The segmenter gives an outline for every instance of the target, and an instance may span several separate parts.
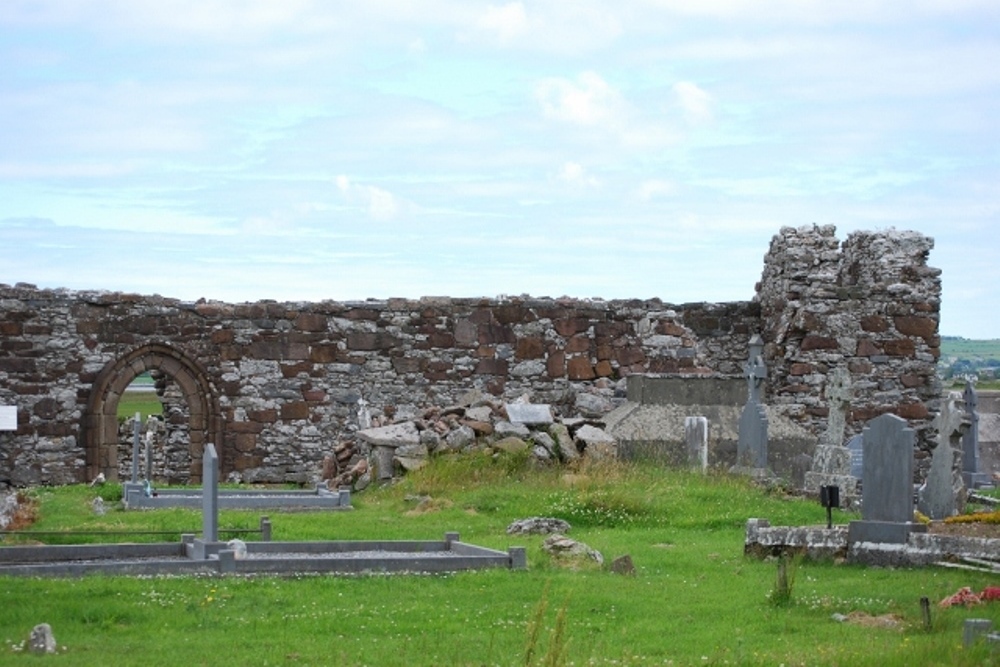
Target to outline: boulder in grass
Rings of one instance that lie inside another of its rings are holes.
[[[517,520],[509,525],[506,530],[507,534],[513,535],[526,534],[563,534],[569,531],[571,527],[569,523],[562,519],[547,517],[532,517],[530,518]]]
[[[543,549],[557,560],[571,565],[580,566],[591,564],[603,565],[604,561],[603,555],[598,551],[581,542],[576,541],[561,534],[553,534],[544,540]]]

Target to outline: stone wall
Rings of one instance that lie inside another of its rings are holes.
[[[849,369],[853,396],[847,421],[848,435],[859,433],[867,421],[883,413],[893,413],[908,420],[918,433],[920,444],[917,460],[924,461],[936,435],[931,432],[932,413],[937,411],[942,391],[935,366],[939,353],[940,270],[926,266],[934,240],[912,231],[858,232],[851,234],[842,245],[837,242],[834,226],[784,228],[773,238],[756,295],[762,312],[762,334],[766,342],[765,355],[769,370],[767,400],[819,433],[825,428],[829,410],[824,394],[829,370],[839,366]]]
[[[826,415],[825,372],[841,363],[849,366],[856,391],[849,428],[857,431],[867,417],[894,411],[925,431],[938,394],[934,365],[938,350],[939,272],[925,265],[932,240],[912,232],[855,233],[840,247],[831,227],[784,228],[772,241],[755,301],[674,305],[655,300],[606,301],[520,297],[489,299],[428,298],[309,303],[182,301],[153,295],[38,289],[30,285],[0,286],[0,405],[17,405],[17,432],[0,432],[0,485],[82,482],[101,472],[116,478],[119,464],[116,404],[130,381],[146,370],[170,378],[187,409],[192,481],[199,481],[202,448],[207,441],[217,444],[223,473],[238,472],[248,481],[303,482],[314,480],[324,457],[356,430],[359,399],[384,422],[412,417],[428,406],[447,406],[472,389],[507,400],[529,393],[533,401],[552,404],[558,413],[570,414],[590,396],[623,402],[627,376],[639,373],[740,376],[752,332],[764,335],[770,372],[763,398],[815,433],[823,428]]]
[[[191,427],[191,480],[199,479],[201,448],[208,440],[219,444],[223,473],[238,471],[249,481],[308,482],[334,446],[356,428],[356,408],[362,396],[374,414],[388,420],[416,415],[425,405],[447,405],[471,389],[509,399],[526,393],[569,412],[584,393],[624,397],[624,377],[639,372],[737,373],[758,308],[751,303],[667,305],[659,301],[589,301],[521,298],[491,299],[426,298],[418,300],[300,303],[189,303],[158,296],[42,289],[20,285],[0,287],[0,403],[18,406],[18,432],[0,434],[0,483],[25,484],[82,481],[101,472],[117,478],[118,427],[113,410],[129,381],[146,370],[175,377],[199,427]]]

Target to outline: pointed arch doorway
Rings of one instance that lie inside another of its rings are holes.
[[[84,445],[87,479],[92,479],[102,472],[108,480],[118,480],[118,403],[125,390],[136,377],[147,371],[158,371],[169,377],[177,386],[187,404],[190,419],[189,426],[190,478],[191,483],[202,483],[202,456],[206,442],[215,444],[223,461],[221,447],[223,434],[218,402],[207,375],[197,362],[178,349],[158,342],[142,346],[107,364],[100,372],[93,386],[83,420]]]

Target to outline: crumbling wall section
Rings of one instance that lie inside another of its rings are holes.
[[[842,366],[851,372],[852,401],[847,421],[848,435],[860,432],[866,421],[887,412],[907,419],[919,435],[917,477],[923,479],[929,462],[926,456],[936,438],[930,423],[939,405],[941,390],[935,367],[940,352],[939,317],[941,293],[940,270],[926,265],[934,240],[914,231],[854,232],[842,244],[837,240],[834,226],[783,227],[771,244],[755,300],[761,305],[762,334],[766,342],[765,357],[769,368],[766,401],[780,406],[815,433],[824,431],[830,408],[824,392],[831,369]]]

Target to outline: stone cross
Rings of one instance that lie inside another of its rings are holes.
[[[851,378],[850,373],[846,368],[836,367],[828,376],[825,392],[829,411],[827,428],[821,439],[820,444],[839,447],[843,445],[847,415],[850,409],[850,404],[852,397]]]
[[[748,403],[760,403],[760,387],[763,381],[767,376],[767,371],[762,355],[764,344],[763,340],[759,334],[755,334],[749,341],[749,345],[748,360],[744,367],[744,374],[748,383]]]
[[[840,490],[839,496],[845,505],[850,503],[856,495],[857,483],[851,472],[851,451],[842,444],[852,396],[849,371],[845,368],[839,367],[832,370],[828,375],[824,393],[828,403],[828,425],[817,446],[812,463],[812,469],[804,475],[804,487],[807,492],[819,493],[822,486],[837,486]]]
[[[933,425],[938,430],[938,442],[932,453],[931,466],[924,484],[920,487],[918,507],[922,513],[935,520],[940,520],[963,512],[967,495],[962,473],[962,452],[960,443],[963,432],[968,426],[966,414],[961,404],[961,396],[956,392],[952,392],[943,403]]]

